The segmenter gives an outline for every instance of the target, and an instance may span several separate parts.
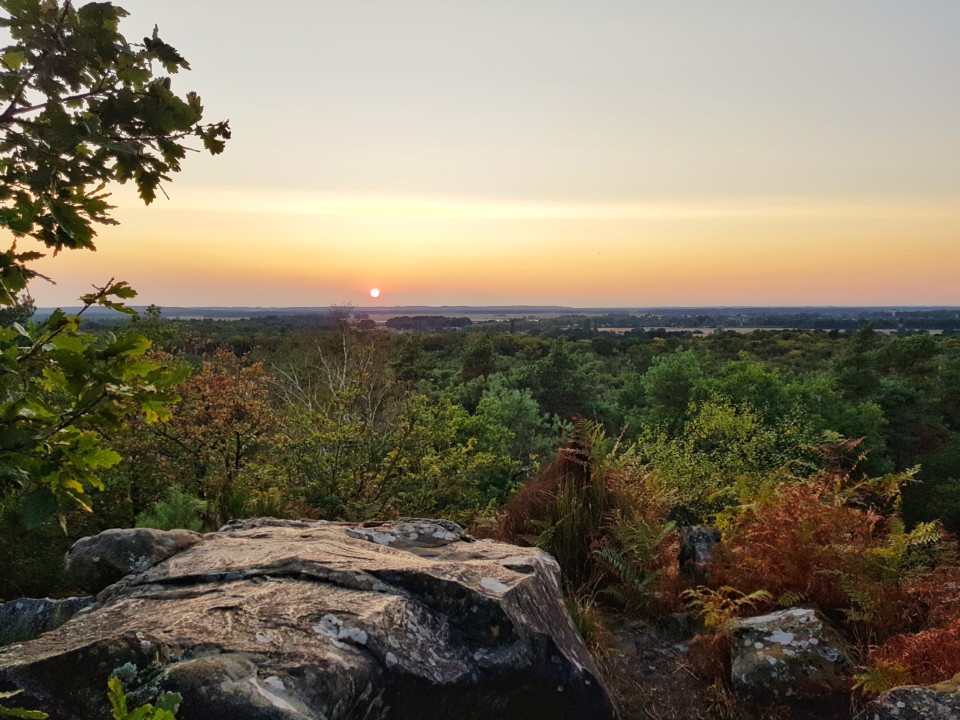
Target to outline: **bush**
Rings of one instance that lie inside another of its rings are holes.
[[[619,443],[607,438],[599,424],[579,422],[567,446],[559,451],[555,461],[523,488],[507,505],[492,536],[508,542],[534,544],[552,555],[559,563],[567,594],[581,598],[585,593],[631,612],[676,605],[676,532],[667,518],[674,502],[673,494],[661,487],[631,449],[623,450]]]
[[[137,526],[162,530],[183,529],[195,531],[200,531],[203,525],[203,516],[209,503],[186,492],[178,484],[168,488],[164,500],[156,503],[152,509],[144,512],[137,516]]]
[[[881,692],[897,685],[912,684],[930,684],[945,680],[960,672],[960,597],[956,594],[960,583],[960,568],[947,566],[930,572],[907,588],[909,603],[926,609],[926,628],[916,633],[897,634],[869,651],[867,670],[858,677],[859,686],[868,692]]]
[[[960,672],[960,600],[955,592],[960,583],[956,545],[938,523],[920,523],[908,530],[898,515],[900,488],[912,479],[913,471],[874,480],[853,480],[849,474],[826,473],[806,482],[775,487],[752,503],[727,515],[724,542],[717,550],[711,582],[730,586],[743,594],[765,589],[771,593],[771,601],[782,605],[813,604],[837,622],[867,662],[858,684],[866,692],[878,692],[899,684],[933,683]]]
[[[920,524],[908,532],[893,509],[898,506],[899,488],[912,477],[912,473],[855,482],[848,476],[828,473],[802,483],[778,486],[727,518],[725,541],[717,553],[715,579],[746,593],[765,588],[781,604],[814,603],[864,642],[873,642],[897,633],[924,628],[929,620],[930,607],[911,592],[926,581],[933,568],[955,552],[937,523]]]

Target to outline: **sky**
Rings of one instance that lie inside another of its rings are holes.
[[[159,200],[145,208],[129,187],[115,189],[117,226],[100,228],[97,252],[64,252],[37,265],[58,284],[32,283],[37,305],[71,304],[94,283],[122,277],[141,292],[137,302],[171,306],[482,305],[654,306],[751,305],[960,305],[960,15],[958,0],[642,0],[281,0],[268,4],[236,0],[119,0],[131,15],[121,27],[132,40],[154,27],[186,56],[194,69],[175,79],[175,89],[199,91],[210,120],[229,118],[235,135],[222,156],[192,155]]]

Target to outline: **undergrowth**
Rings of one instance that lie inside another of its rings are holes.
[[[864,666],[858,678],[858,688],[867,693],[878,693],[896,685],[929,683],[943,680],[960,671],[960,601],[956,598],[960,580],[956,544],[938,523],[920,523],[909,530],[898,515],[900,489],[913,478],[913,471],[870,480],[835,471],[823,473],[810,480],[777,486],[752,503],[728,512],[724,520],[724,540],[716,555],[711,581],[748,593],[767,591],[770,597],[757,604],[757,611],[800,604],[814,605],[835,622],[860,654]]]
[[[725,682],[729,675],[729,648],[725,633],[734,618],[797,605],[814,605],[843,631],[862,667],[856,683],[863,692],[877,693],[899,684],[937,682],[960,672],[960,565],[955,542],[936,521],[907,527],[899,515],[902,488],[913,481],[916,469],[872,479],[856,472],[859,442],[846,440],[819,448],[826,467],[808,479],[777,471],[714,518],[724,534],[709,570],[708,584],[691,590],[677,571],[678,534],[670,518],[682,501],[631,448],[625,448],[594,423],[581,422],[555,461],[520,491],[506,508],[492,534],[499,539],[538,546],[557,558],[572,617],[594,654],[602,658],[609,635],[604,626],[604,614],[615,610],[630,615],[650,616],[686,607],[701,615],[707,632],[693,639],[690,655],[696,673],[709,682]]]
[[[607,437],[599,424],[582,421],[575,426],[570,442],[541,474],[526,485],[506,507],[492,536],[508,542],[535,545],[554,556],[560,566],[566,594],[573,598],[592,597],[592,602],[632,614],[670,609],[676,606],[676,566],[677,532],[668,517],[675,500],[671,492],[658,484],[657,479],[631,450],[623,448],[618,440]]]

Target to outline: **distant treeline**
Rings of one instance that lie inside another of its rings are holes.
[[[730,328],[746,327],[839,330],[857,329],[868,324],[877,329],[891,330],[906,329],[931,330],[935,329],[950,330],[960,329],[960,313],[955,309],[900,311],[869,309],[843,310],[823,309],[815,312],[807,310],[794,312],[746,311],[731,312],[715,311],[699,311],[682,314],[653,312],[633,314],[612,313],[595,319],[599,327],[687,327]]]
[[[473,324],[471,319],[466,317],[453,317],[425,315],[417,316],[401,316],[388,319],[385,323],[387,327],[393,330],[419,332],[435,332],[450,329],[457,329],[469,326]]]

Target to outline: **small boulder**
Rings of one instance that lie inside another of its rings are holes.
[[[706,577],[706,569],[712,559],[714,547],[721,541],[721,534],[719,530],[709,526],[698,525],[680,528],[680,542],[679,559],[680,569],[683,574],[699,582],[703,582]]]
[[[950,681],[930,686],[905,686],[892,689],[880,695],[856,716],[855,720],[955,720],[960,717],[960,674],[956,674]]]
[[[129,574],[141,572],[198,542],[202,536],[198,533],[186,530],[172,530],[168,531],[145,528],[112,529],[78,540],[67,553],[65,559],[65,569],[69,581],[78,588],[95,594]]]
[[[89,606],[94,601],[91,596],[60,599],[41,598],[43,599],[25,598],[10,601],[0,604],[0,646],[31,640],[39,635],[57,628],[81,610]]]
[[[765,615],[735,621],[730,632],[732,683],[737,690],[758,700],[791,703],[834,698],[848,692],[850,687],[849,674],[852,667],[841,639],[815,610],[804,608],[791,608]]]

